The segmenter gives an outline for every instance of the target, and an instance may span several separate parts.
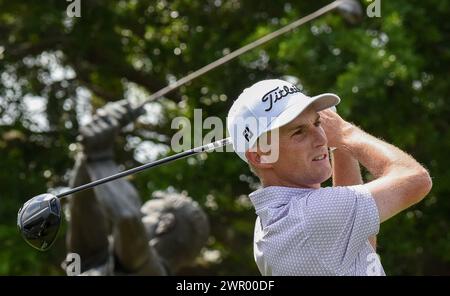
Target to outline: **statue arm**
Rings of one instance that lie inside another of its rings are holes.
[[[149,244],[149,238],[142,220],[142,214],[140,210],[141,204],[137,191],[127,179],[118,179],[118,180],[103,184],[94,188],[95,195],[105,212],[113,227],[114,246],[114,250],[116,258],[119,262],[122,269],[128,273],[133,273],[137,272],[147,275],[165,275],[165,271],[154,249]],[[108,176],[119,171],[117,164],[112,160],[87,162],[89,174],[95,180]]]
[[[137,192],[130,182],[123,178],[94,187],[93,191],[98,202],[111,226],[114,239],[114,252],[120,266],[125,272],[133,273],[144,269],[147,274],[162,275],[164,270],[159,261],[156,253],[148,243],[149,239],[144,225],[141,220],[142,216],[140,209],[141,203]],[[121,127],[125,126],[133,121],[142,113],[142,109],[133,109],[126,100],[109,103],[94,114],[92,122],[80,128],[81,138],[84,150],[86,168],[90,180],[97,180],[119,172],[119,168],[113,159],[113,151],[114,141]]]
[[[82,271],[106,262],[108,255],[108,241],[107,237],[109,232],[103,213],[93,190],[89,189],[74,194],[68,201],[69,215],[70,215],[66,239],[67,251],[71,253],[76,253],[80,255],[81,259],[81,267]],[[86,168],[84,159],[81,153],[77,155],[72,177],[70,181],[70,186],[73,187],[81,185],[91,181]]]

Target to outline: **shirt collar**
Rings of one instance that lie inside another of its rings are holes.
[[[309,188],[300,188],[277,186],[269,186],[257,190],[251,193],[249,197],[251,201],[254,206],[257,213],[265,208],[274,207],[278,206],[282,204],[286,204],[295,196],[302,195],[314,189]]]

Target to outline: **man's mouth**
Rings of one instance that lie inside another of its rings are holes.
[[[314,159],[313,157],[313,161],[319,161],[324,160],[327,156],[327,154],[322,154],[318,156],[317,155]]]

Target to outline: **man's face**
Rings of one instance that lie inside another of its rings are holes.
[[[308,108],[287,125],[283,126],[279,129],[279,155],[278,160],[273,165],[273,171],[279,180],[282,186],[319,188],[321,183],[327,180],[331,175],[331,167],[328,155],[327,140],[324,130],[320,125],[320,116],[314,109]]]

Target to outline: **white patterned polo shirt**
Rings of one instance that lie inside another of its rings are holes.
[[[258,216],[255,224],[254,241],[254,254],[257,265],[262,275],[314,275],[332,276],[337,275],[352,276],[385,275],[384,271],[377,254],[367,239],[378,233],[380,224],[378,210],[374,200],[369,191],[362,185],[341,187],[327,187],[318,189],[298,188],[271,186],[260,189],[249,195]]]

